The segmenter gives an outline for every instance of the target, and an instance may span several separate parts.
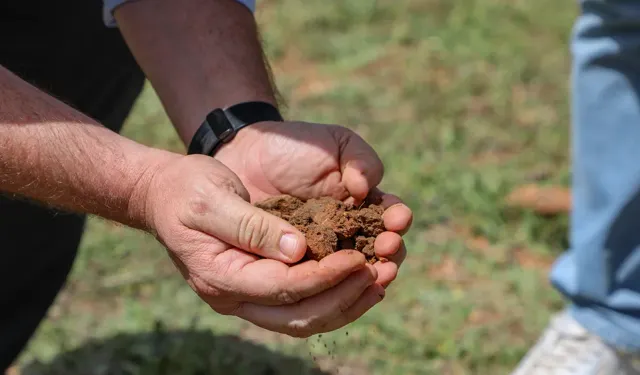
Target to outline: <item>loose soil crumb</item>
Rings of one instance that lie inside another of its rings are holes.
[[[256,203],[256,206],[289,222],[305,234],[308,246],[305,259],[319,260],[339,250],[352,249],[362,252],[370,263],[374,263],[379,260],[375,254],[374,245],[376,236],[385,231],[382,216],[384,210],[378,201],[373,198],[369,198],[359,207],[328,197],[316,198],[304,201],[289,195],[281,195]]]

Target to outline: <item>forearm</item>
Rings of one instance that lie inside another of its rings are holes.
[[[208,112],[217,107],[223,107],[244,101],[257,100],[276,103],[257,34],[256,23],[250,11],[233,0],[140,0],[124,4],[116,10],[115,15],[118,25],[134,55],[157,92],[168,114],[183,141],[187,144]]]
[[[127,139],[99,125],[94,121],[35,88],[0,66],[0,191],[34,199],[55,207],[71,211],[95,214],[135,227],[142,228],[143,207],[129,203],[136,202],[135,196],[152,169],[165,156],[164,152],[148,148]]]

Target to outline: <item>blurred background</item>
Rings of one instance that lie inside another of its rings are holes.
[[[549,267],[567,245],[569,121],[568,102],[569,57],[568,40],[576,8],[573,2],[552,0],[385,0],[331,1],[259,0],[257,15],[288,118],[345,125],[354,129],[372,144],[387,166],[383,188],[404,198],[415,212],[414,225],[406,240],[410,255],[384,301],[360,320],[336,332],[302,341],[270,333],[233,318],[217,316],[196,297],[173,267],[163,248],[149,236],[93,217],[69,283],[21,359],[15,374],[344,374],[452,374],[508,374],[538,336],[550,314],[563,304],[546,279]],[[124,134],[144,144],[185,152],[152,89],[148,86],[126,125]]]

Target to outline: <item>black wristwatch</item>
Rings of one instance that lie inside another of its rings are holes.
[[[193,137],[188,149],[188,154],[201,154],[213,156],[218,149],[225,143],[230,141],[240,129],[247,126],[258,122],[269,121],[284,121],[277,108],[268,103],[254,101],[241,103],[222,109],[218,108],[209,113]]]

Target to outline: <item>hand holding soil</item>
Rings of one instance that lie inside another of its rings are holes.
[[[384,193],[376,188],[382,180],[384,166],[373,148],[350,129],[340,126],[298,122],[266,122],[247,127],[219,151],[216,157],[236,173],[250,194],[252,201],[266,208],[263,203],[284,195],[300,198],[303,202],[321,197],[331,197],[341,201],[355,200],[357,208],[370,208],[359,204],[364,200],[377,203],[384,211],[382,218],[385,231],[373,236],[358,228],[355,237],[321,229],[314,232],[309,229],[310,224],[324,224],[320,217],[313,218],[312,222],[293,224],[304,233],[307,241],[316,242],[326,236],[330,246],[309,246],[310,252],[304,259],[317,259],[321,254],[333,251],[340,255],[340,250],[351,247],[367,252],[367,258],[372,259],[372,252],[388,261],[373,264],[378,272],[377,283],[386,287],[396,278],[398,270],[406,255],[406,250],[401,236],[408,231],[412,220],[412,212],[397,196]],[[282,202],[283,213],[275,216],[285,217],[299,206],[286,200]],[[342,230],[354,230],[352,221],[342,219],[341,225],[346,225]],[[343,210],[353,213],[345,207],[335,207],[328,215]],[[269,209],[270,213],[277,213],[281,209]],[[334,234],[337,239],[335,251],[333,246]],[[372,208],[380,213],[380,208]],[[254,157],[246,158],[250,154]]]
[[[235,314],[265,328],[301,337],[337,329],[359,318],[382,298],[384,291],[395,279],[407,253],[402,238],[411,225],[412,212],[400,199],[377,189],[382,179],[384,166],[373,148],[354,132],[342,126],[286,121],[258,123],[244,129],[229,143],[222,147],[215,157],[236,174],[249,194],[254,208],[261,207],[273,215],[260,220],[245,220],[241,228],[252,228],[275,235],[287,224],[304,236],[304,243],[289,262],[273,255],[273,248],[263,251],[260,236],[250,236],[255,249],[249,255],[239,250],[233,252],[233,257],[223,259],[226,268],[232,266],[235,281],[254,296],[266,293],[277,298],[263,300],[260,307],[257,303],[243,303]],[[315,290],[318,285],[329,286],[328,290]],[[343,270],[352,269],[346,279]],[[355,207],[343,202],[355,202]],[[283,195],[299,198],[284,198]]]

